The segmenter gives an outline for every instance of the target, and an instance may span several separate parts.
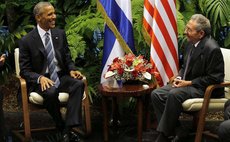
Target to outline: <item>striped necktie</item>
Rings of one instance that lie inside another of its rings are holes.
[[[56,69],[57,67],[54,62],[54,53],[53,49],[49,35],[49,34],[47,31],[45,35],[46,36],[45,39],[45,47],[47,56],[48,66],[48,70],[50,75],[50,79],[54,81],[55,84],[54,84],[57,89],[60,84],[60,81],[57,73],[57,69]]]

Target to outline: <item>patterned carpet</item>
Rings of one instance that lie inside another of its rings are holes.
[[[4,94],[5,94],[3,107],[5,112],[5,118],[7,127],[6,131],[8,135],[8,142],[18,142],[17,138],[12,134],[12,130],[18,130],[23,128],[22,109],[18,104],[17,91],[19,87],[17,82],[16,83],[14,78],[9,80],[9,84],[5,86],[0,87]],[[119,129],[110,128],[109,133],[109,140],[112,142],[133,142],[137,141],[136,114],[135,108],[131,110],[133,111],[127,110],[121,113],[121,124]],[[103,142],[103,129],[102,120],[103,120],[101,107],[101,103],[99,101],[95,107],[95,105],[91,106],[92,134],[88,137],[82,137],[82,142]],[[54,126],[52,119],[47,112],[41,111],[39,112],[33,112],[31,115],[31,127],[36,128],[42,126]],[[216,112],[214,113],[210,113],[206,116],[208,120],[206,124],[206,129],[210,130],[214,133],[216,133],[218,127],[220,122],[223,121],[223,112]],[[32,134],[33,142],[53,142],[57,141],[59,135],[55,132],[48,132]],[[157,136],[157,132],[152,129],[143,132],[143,142],[153,142]],[[191,128],[191,120],[190,116],[186,115],[181,115],[182,124],[186,127]],[[194,133],[187,138],[186,142],[190,142],[194,141]],[[205,137],[204,142],[218,142],[214,139],[209,139]]]
[[[135,113],[133,114],[127,114],[126,116],[122,116],[121,123],[121,124],[118,129],[116,129],[112,127],[110,127],[109,132],[109,140],[112,142],[133,142],[137,141],[136,119],[129,119],[131,118],[135,118]],[[97,110],[93,110],[92,119],[92,134],[88,137],[81,137],[82,141],[83,142],[102,142],[103,140],[103,130],[102,119],[103,121],[102,114],[100,108],[96,108]],[[8,135],[9,140],[7,141],[10,142],[19,142],[16,137],[12,134],[12,130],[15,130],[22,129],[23,124],[21,111],[16,111],[18,112],[5,112],[5,116]],[[47,112],[41,111],[37,112],[33,112],[31,115],[31,123],[32,128],[36,128],[42,126],[54,126],[52,119]],[[33,139],[33,142],[58,142],[58,138],[59,134],[55,131],[48,131],[50,132],[36,133],[32,135]],[[155,130],[151,129],[152,130],[144,131],[143,133],[143,137],[142,141],[145,142],[152,142],[156,139],[157,133]],[[217,129],[219,124],[222,121],[214,120],[209,120],[206,124],[206,129],[210,130],[215,133]],[[189,130],[191,127],[191,121],[188,119],[184,120],[180,120],[183,126],[188,128]],[[191,133],[186,140],[186,142],[190,142],[194,141],[194,133]],[[213,139],[209,139],[207,136],[203,141],[212,142],[217,142],[217,140]]]

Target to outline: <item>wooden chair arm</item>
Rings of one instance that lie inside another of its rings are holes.
[[[27,91],[26,80],[20,76],[15,76],[19,79],[20,83],[21,90],[22,102],[23,106],[21,107],[23,107],[23,111],[28,111],[28,98]]]
[[[84,95],[85,93],[85,99],[84,97],[82,105],[84,106],[83,109],[84,107],[85,117],[85,123],[86,121],[85,126],[85,131],[87,132],[83,133],[85,132],[81,132],[82,134],[89,135],[91,132],[92,131],[91,124],[90,108],[90,100],[89,100],[90,98],[88,90],[88,86],[86,77],[84,75],[83,79],[82,79],[85,85],[85,91]]]
[[[18,80],[19,78],[21,90],[22,98],[23,100],[27,100],[28,101],[27,91],[26,80],[20,76],[17,76]]]
[[[211,98],[211,95],[214,89],[224,87],[230,86],[230,82],[225,82],[218,84],[210,85],[207,87],[204,95],[204,99],[202,107],[199,113],[200,115],[200,116],[197,129],[198,132],[203,132],[205,120],[205,117],[208,110],[210,98]],[[202,133],[197,133],[196,135],[195,142],[197,142],[201,141]]]
[[[204,95],[204,99],[210,99],[212,93],[214,89],[224,87],[230,87],[230,82],[225,82],[218,84],[210,85],[207,87]]]

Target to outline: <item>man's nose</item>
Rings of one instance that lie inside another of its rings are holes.
[[[185,29],[183,35],[187,35],[187,29]]]
[[[53,13],[52,18],[56,19],[56,14],[54,14]]]

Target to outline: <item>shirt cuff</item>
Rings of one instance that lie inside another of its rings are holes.
[[[183,78],[181,76],[177,76],[176,79],[181,80]]]
[[[40,75],[37,80],[37,84],[40,84],[40,78],[43,76],[41,75]]]

